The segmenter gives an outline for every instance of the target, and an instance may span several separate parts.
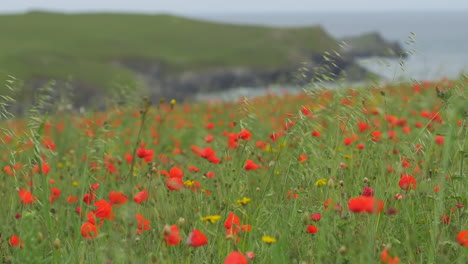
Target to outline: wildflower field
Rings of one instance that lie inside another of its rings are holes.
[[[1,259],[6,263],[344,263],[468,263],[468,194],[466,172],[468,165],[468,109],[467,78],[461,80],[387,85],[379,88],[351,88],[339,90],[312,89],[300,95],[271,95],[229,103],[180,104],[174,101],[152,103],[145,99],[141,105],[114,107],[106,111],[81,114],[51,111],[34,111],[22,118],[2,119],[1,144]]]

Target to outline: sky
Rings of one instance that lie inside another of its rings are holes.
[[[216,13],[240,13],[317,12],[326,12],[335,11],[339,12],[388,11],[427,11],[460,10],[468,11],[468,0],[347,0],[0,0],[0,13],[21,13],[33,10],[44,10],[66,12],[120,12],[143,13],[162,13],[185,14]]]

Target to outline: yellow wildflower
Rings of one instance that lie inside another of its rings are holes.
[[[237,200],[237,204],[240,204],[245,205],[253,200],[251,200],[251,199],[247,197],[243,197],[243,199],[241,200]]]
[[[184,184],[186,187],[190,187],[194,185],[195,183],[195,181],[191,180],[186,180],[184,183]]]
[[[325,178],[324,178],[317,180],[315,183],[315,185],[321,187],[319,186],[323,186],[327,184],[327,179]]]
[[[269,236],[263,236],[262,239],[263,242],[269,244],[271,244],[277,242],[277,239],[273,237]]]
[[[220,215],[212,215],[210,216],[202,217],[201,220],[207,222],[209,221],[210,222],[213,224],[222,218],[221,217]]]

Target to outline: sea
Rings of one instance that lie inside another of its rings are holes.
[[[358,59],[358,63],[368,70],[377,74],[382,77],[382,81],[389,82],[435,80],[446,78],[452,79],[468,73],[468,9],[459,11],[423,11],[357,12],[348,13],[344,12],[314,12],[292,13],[224,13],[191,15],[191,17],[208,21],[237,24],[282,27],[298,27],[320,25],[332,36],[337,39],[373,32],[378,32],[385,39],[389,41],[398,41],[410,57],[404,60],[375,57]],[[249,93],[250,87],[240,87],[236,89]]]

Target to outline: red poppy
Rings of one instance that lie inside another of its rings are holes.
[[[114,219],[114,215],[113,213],[111,204],[107,202],[108,201],[102,199],[102,200],[97,201],[94,205],[98,208],[95,210],[95,216],[99,218],[104,219],[112,220]]]
[[[208,178],[213,178],[215,175],[215,173],[211,171],[209,171],[205,173],[204,176],[206,176]]]
[[[9,242],[9,245],[13,247],[22,247],[24,246],[24,242],[20,241],[19,237],[15,235],[14,235],[10,238]]]
[[[301,154],[298,159],[298,161],[302,163],[306,162],[308,157],[306,156],[308,155],[302,154]]]
[[[240,224],[240,218],[236,215],[234,213],[230,212],[224,224],[224,227],[227,229],[231,228],[234,224],[235,225],[239,226]]]
[[[351,138],[345,138],[343,142],[344,144],[344,145],[348,146],[349,145],[353,142]]]
[[[88,193],[83,196],[83,201],[88,205],[92,204],[96,199],[96,195],[92,192],[93,193]]]
[[[401,176],[399,183],[400,188],[404,190],[415,190],[417,185],[417,182],[415,178],[410,175],[405,175]]]
[[[236,251],[232,251],[225,260],[224,263],[225,264],[248,264],[248,262],[245,256],[241,253]]]
[[[192,165],[189,166],[189,171],[192,172],[198,172],[199,170],[200,169]]]
[[[212,142],[214,139],[213,135],[212,134],[208,134],[205,138],[205,142],[208,143]]]
[[[18,192],[19,194],[21,203],[26,204],[28,204],[33,202],[37,199],[32,195],[32,193],[28,191],[21,188],[20,188]]]
[[[203,233],[196,229],[194,229],[189,235],[187,241],[187,245],[194,247],[199,247],[208,244],[208,240],[206,236]]]
[[[144,230],[149,230],[150,228],[149,226],[150,224],[151,223],[140,214],[136,214],[136,217],[138,222],[137,231],[135,231],[139,234],[143,233]]]
[[[362,191],[362,194],[360,195],[365,196],[370,196],[368,197],[374,196],[374,192],[375,193],[373,189],[371,187],[365,186]]]
[[[308,225],[307,228],[306,232],[312,234],[314,234],[318,232],[318,228],[312,225]]]
[[[384,264],[398,264],[400,260],[399,259],[399,258],[395,256],[396,257],[391,257],[389,253],[388,254],[388,249],[384,249],[381,254],[381,262]]]
[[[249,159],[250,160],[246,160],[244,168],[247,172],[248,171],[258,169],[259,166],[253,162],[253,161]]]
[[[317,131],[313,131],[312,134],[313,137],[321,137],[321,133]]]
[[[377,142],[381,140],[382,139],[382,135],[381,131],[377,130],[375,132],[374,130],[371,134],[371,140],[375,142]]]
[[[55,188],[51,188],[51,194],[49,198],[49,202],[52,203],[59,199],[61,191],[59,189]]]
[[[123,192],[111,191],[109,194],[109,200],[111,205],[120,205],[124,204],[128,201],[128,197],[123,194]]]
[[[164,229],[164,239],[167,245],[170,246],[178,245],[180,243],[181,239],[177,225],[174,225],[170,226],[166,225]]]
[[[306,116],[310,115],[311,113],[311,111],[305,106],[304,105],[301,109],[302,114]]]
[[[440,146],[442,146],[444,143],[444,137],[442,136],[436,136],[435,139],[436,144]]]
[[[154,156],[154,150],[150,149],[140,148],[137,151],[137,155],[139,158],[143,158],[145,162],[151,162]]]
[[[142,202],[146,201],[148,198],[148,192],[145,190],[144,190],[140,192],[135,195],[134,198],[135,203],[140,204]]]
[[[246,129],[242,129],[240,133],[236,136],[239,138],[243,140],[248,140],[250,139],[252,134]]]
[[[89,222],[85,222],[81,227],[81,235],[86,239],[92,239],[97,237],[98,233],[97,227],[93,224]]]
[[[383,209],[384,205],[383,201],[380,200],[370,196],[358,196],[360,197],[351,198],[348,202],[348,207],[350,211],[358,213],[364,212],[373,213],[380,213]]]
[[[183,171],[180,168],[174,167],[169,171],[169,176],[175,178],[181,178],[185,175],[183,175]]]
[[[464,231],[460,231],[457,236],[457,242],[461,245],[465,247],[468,247],[468,231],[466,230],[462,230]]]
[[[78,201],[78,197],[69,195],[67,198],[67,202],[73,204],[73,203],[77,203]]]
[[[315,213],[311,215],[311,219],[312,221],[317,222],[321,220],[321,213]]]
[[[184,187],[184,183],[182,179],[181,178],[171,177],[166,179],[166,185],[168,189],[172,191],[176,190],[177,191],[183,188]]]

